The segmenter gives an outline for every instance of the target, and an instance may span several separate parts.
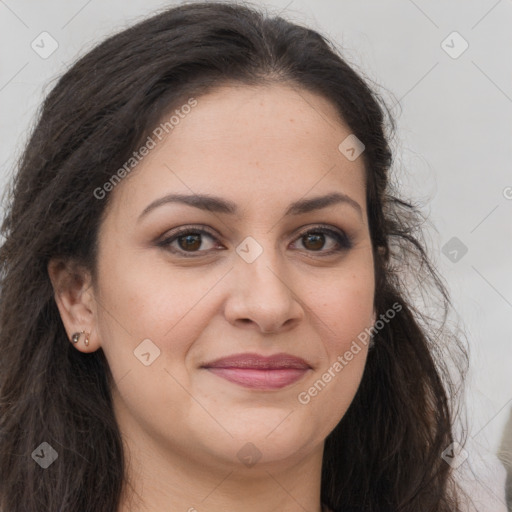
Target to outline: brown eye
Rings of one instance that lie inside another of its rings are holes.
[[[166,249],[173,253],[186,257],[201,256],[211,251],[215,244],[211,243],[217,240],[212,234],[203,229],[193,229],[190,227],[186,227],[171,232],[169,236],[157,243],[158,246]],[[208,247],[207,240],[210,239],[210,247]],[[206,249],[204,246],[206,243]]]
[[[201,234],[189,234],[187,235],[181,236],[176,239],[180,248],[186,251],[189,250],[195,251],[201,247]]]
[[[332,254],[341,252],[352,248],[353,244],[351,240],[344,232],[320,226],[305,232],[300,235],[298,240],[301,240],[303,247],[309,252],[317,252],[321,255],[328,256]],[[329,242],[331,247],[326,250],[322,250]]]
[[[311,232],[303,236],[303,243],[306,248],[314,251],[322,249],[325,243],[325,237],[323,233],[315,233]]]

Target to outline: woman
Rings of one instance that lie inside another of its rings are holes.
[[[173,7],[106,40],[69,69],[47,97],[13,183],[3,229],[0,320],[1,374],[0,508],[6,511],[129,511],[133,510],[374,511],[462,510],[451,458],[464,440],[453,438],[454,406],[460,379],[449,371],[448,354],[463,371],[468,362],[461,342],[443,326],[450,300],[426,253],[415,208],[393,192],[388,174],[392,160],[389,127],[381,101],[323,37],[313,31],[243,6],[208,2]],[[440,301],[441,319],[422,313],[410,299],[419,290]]]

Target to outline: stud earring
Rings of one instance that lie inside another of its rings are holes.
[[[86,332],[82,330],[81,332],[77,332],[72,335],[72,342],[76,344],[79,340],[81,335],[82,334]]]
[[[89,346],[89,338],[90,334],[85,332],[83,329],[82,331],[74,333],[71,339],[74,344],[78,343],[79,340],[82,334],[86,334],[86,336],[84,342],[85,346]]]

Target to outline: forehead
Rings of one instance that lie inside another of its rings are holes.
[[[173,111],[162,116],[162,127],[174,115],[173,124],[167,123],[168,133],[160,140],[153,135],[156,145],[137,166],[128,179],[121,183],[114,192],[118,196],[113,203],[132,205],[141,212],[149,201],[170,192],[223,195],[249,208],[252,201],[257,201],[259,208],[279,202],[284,204],[308,195],[319,195],[336,191],[348,194],[365,207],[364,166],[362,157],[352,161],[346,158],[339,149],[340,144],[351,135],[351,130],[341,119],[334,106],[323,97],[290,85],[279,84],[262,86],[231,85],[220,87],[205,95],[196,97],[194,107],[181,110],[179,105],[173,107]]]

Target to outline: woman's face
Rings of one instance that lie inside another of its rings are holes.
[[[359,351],[353,347],[358,335],[373,324],[374,273],[366,207],[363,160],[346,157],[338,147],[352,132],[338,120],[333,107],[321,97],[283,85],[226,87],[197,98],[197,104],[176,123],[169,136],[161,141],[111,193],[112,202],[99,232],[98,285],[92,291],[95,301],[92,340],[104,350],[116,384],[113,391],[115,410],[122,432],[140,446],[150,447],[167,458],[181,455],[206,465],[244,466],[287,463],[320,451],[324,440],[342,418],[357,391],[365,364],[368,347],[358,342]],[[278,361],[275,369],[254,369],[255,360],[219,363],[219,368],[205,367],[218,359],[247,354],[266,356],[286,354],[306,361],[306,369],[286,367],[289,361]],[[321,199],[336,194],[338,199],[329,202]]]

